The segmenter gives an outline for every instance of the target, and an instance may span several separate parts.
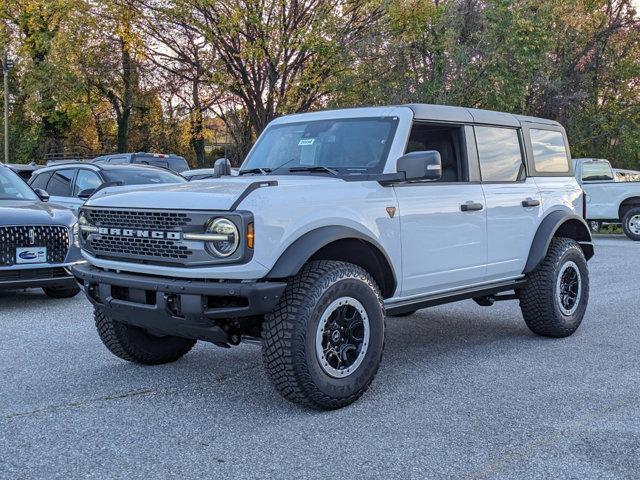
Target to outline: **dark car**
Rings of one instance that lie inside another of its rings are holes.
[[[94,158],[90,163],[109,164],[136,164],[147,165],[164,168],[179,173],[189,170],[189,166],[185,158],[174,154],[159,154],[140,152],[135,153],[122,153],[106,155]]]
[[[34,163],[36,162],[32,162],[28,164],[8,164],[10,163],[4,164],[12,170],[17,174],[25,181],[29,180],[34,172],[43,167]]]
[[[0,290],[19,289],[41,287],[47,295],[54,298],[64,298],[76,295],[80,291],[69,270],[69,266],[82,262],[78,244],[76,217],[70,210],[63,207],[47,204],[48,195],[42,190],[34,191],[9,168],[0,164]]]
[[[74,163],[61,163],[38,170],[29,182],[32,188],[45,190],[50,196],[50,202],[66,206],[77,212],[78,208],[96,191],[108,186],[143,185],[153,184],[184,183],[185,179],[179,175],[168,170],[144,165],[97,164],[82,162]]]

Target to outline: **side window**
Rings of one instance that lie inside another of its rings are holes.
[[[614,177],[612,169],[608,162],[584,162],[582,165],[582,181],[586,182],[593,181],[613,181]]]
[[[493,127],[475,127],[476,140],[482,180],[486,182],[514,182],[523,179],[525,170],[519,136],[516,129]]]
[[[569,173],[569,162],[563,134],[561,132],[555,131],[536,129],[530,129],[530,134],[535,167],[536,172],[547,173]]]
[[[71,197],[71,183],[76,169],[65,169],[63,170],[56,170],[53,174],[47,185],[46,191],[51,195],[54,196]]]
[[[83,191],[89,189],[96,189],[103,183],[97,174],[91,171],[83,169],[80,169],[76,178],[74,187],[74,191],[73,195],[77,196]]]
[[[466,157],[463,153],[462,145],[463,133],[462,127],[455,127],[416,123],[413,125],[405,153],[409,153],[419,151],[439,151],[442,163],[442,176],[439,182],[464,182],[468,180],[466,168]]]
[[[178,157],[176,158],[172,158],[168,159],[168,165],[171,170],[179,173],[185,171],[189,169],[188,165],[185,159]]]
[[[49,172],[45,172],[47,173],[38,174],[34,176],[30,184],[33,189],[37,189],[37,188],[41,189],[46,190],[47,184],[52,174]]]

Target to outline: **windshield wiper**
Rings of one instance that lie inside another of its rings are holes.
[[[238,174],[238,175],[249,174],[259,174],[266,175],[272,171],[270,168],[252,168],[250,169],[240,170]]]
[[[335,176],[339,176],[339,172],[336,170],[328,167],[322,166],[302,166],[298,167],[293,167],[288,169],[289,172],[324,172],[329,173]]]

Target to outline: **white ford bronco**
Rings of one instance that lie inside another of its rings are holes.
[[[82,208],[79,220],[83,253],[88,263],[74,268],[75,277],[94,306],[96,327],[104,344],[116,357],[143,364],[161,364],[181,358],[200,339],[226,348],[244,342],[261,342],[265,368],[278,391],[287,399],[310,407],[330,409],[348,405],[365,393],[380,365],[385,339],[385,316],[402,316],[430,306],[467,299],[486,306],[502,300],[519,300],[525,322],[534,333],[554,338],[571,335],[582,321],[590,294],[587,262],[593,255],[590,231],[582,217],[584,196],[575,179],[564,129],[553,121],[471,109],[426,104],[319,112],[279,117],[264,130],[243,164],[239,176],[168,186],[136,187],[101,191]]]

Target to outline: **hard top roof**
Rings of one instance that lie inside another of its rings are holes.
[[[289,115],[275,119],[273,123],[286,123],[317,119],[331,119],[333,111],[342,118],[347,118],[352,115],[359,117],[368,116],[372,117],[393,115],[398,113],[398,109],[411,109],[414,119],[419,120],[468,123],[519,127],[526,123],[534,123],[547,125],[555,127],[562,127],[559,123],[552,120],[489,110],[452,106],[416,103],[416,104],[382,106],[376,107],[362,107],[328,110],[323,110]]]

